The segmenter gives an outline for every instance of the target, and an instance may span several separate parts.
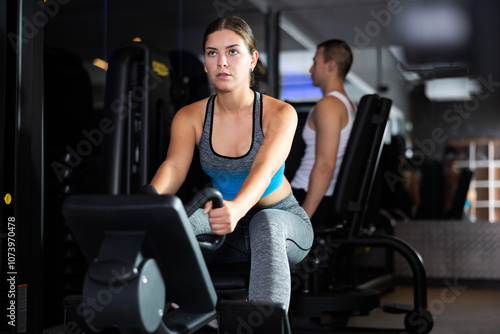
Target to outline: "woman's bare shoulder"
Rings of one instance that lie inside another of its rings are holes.
[[[274,126],[285,127],[291,129],[295,129],[297,125],[298,120],[298,116],[296,111],[292,105],[288,103],[272,97],[263,94],[262,106],[263,104],[263,114],[262,119],[264,132],[266,133],[269,126],[276,127]]]
[[[263,107],[265,112],[278,113],[292,114],[296,114],[296,112],[294,108],[291,104],[288,103],[270,96],[262,94],[262,99]]]

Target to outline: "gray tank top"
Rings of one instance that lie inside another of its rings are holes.
[[[239,157],[229,157],[220,155],[215,152],[212,145],[212,138],[215,94],[210,97],[207,105],[203,130],[200,140],[199,147],[201,167],[210,178],[214,188],[218,189],[226,200],[231,200],[235,197],[249,173],[256,155],[260,148],[264,139],[262,128],[262,95],[254,90],[253,120],[252,131],[252,143],[248,152]],[[280,186],[283,180],[284,164],[273,177],[268,187],[262,197],[272,192]],[[226,139],[231,141],[231,138]]]

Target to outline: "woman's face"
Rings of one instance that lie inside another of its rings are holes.
[[[257,63],[258,55],[257,50],[251,55],[242,38],[237,34],[230,30],[221,30],[213,33],[208,36],[205,45],[205,52],[204,56],[205,64],[209,78],[218,90],[226,91],[231,90],[242,85],[249,86],[250,78],[250,73]]]

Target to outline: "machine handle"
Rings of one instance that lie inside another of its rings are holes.
[[[223,206],[223,198],[221,193],[217,189],[211,188],[206,188],[199,192],[185,205],[185,209],[189,218],[197,209],[204,207],[206,202],[212,200],[213,206],[215,208],[219,208]],[[200,248],[208,250],[213,251],[221,247],[225,240],[226,236],[224,235],[207,234],[203,236],[203,241],[198,237]]]

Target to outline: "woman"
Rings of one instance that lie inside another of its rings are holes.
[[[219,235],[227,234],[225,243],[219,250],[207,255],[207,260],[222,262],[251,261],[249,296],[250,300],[282,303],[288,309],[291,290],[290,267],[300,262],[307,254],[312,244],[313,232],[310,221],[291,193],[291,188],[283,173],[285,160],[289,154],[297,122],[297,114],[289,104],[253,91],[250,87],[252,72],[257,63],[258,56],[252,31],[245,21],[235,16],[220,18],[208,25],[203,42],[204,59],[208,75],[217,92],[214,96],[194,103],[179,110],[172,122],[171,138],[166,159],[159,168],[151,183],[160,194],[175,194],[185,179],[195,150],[195,145],[199,147],[202,168],[210,177],[215,188],[224,195],[224,207],[214,209],[210,203],[189,217],[196,235],[211,233]]]

